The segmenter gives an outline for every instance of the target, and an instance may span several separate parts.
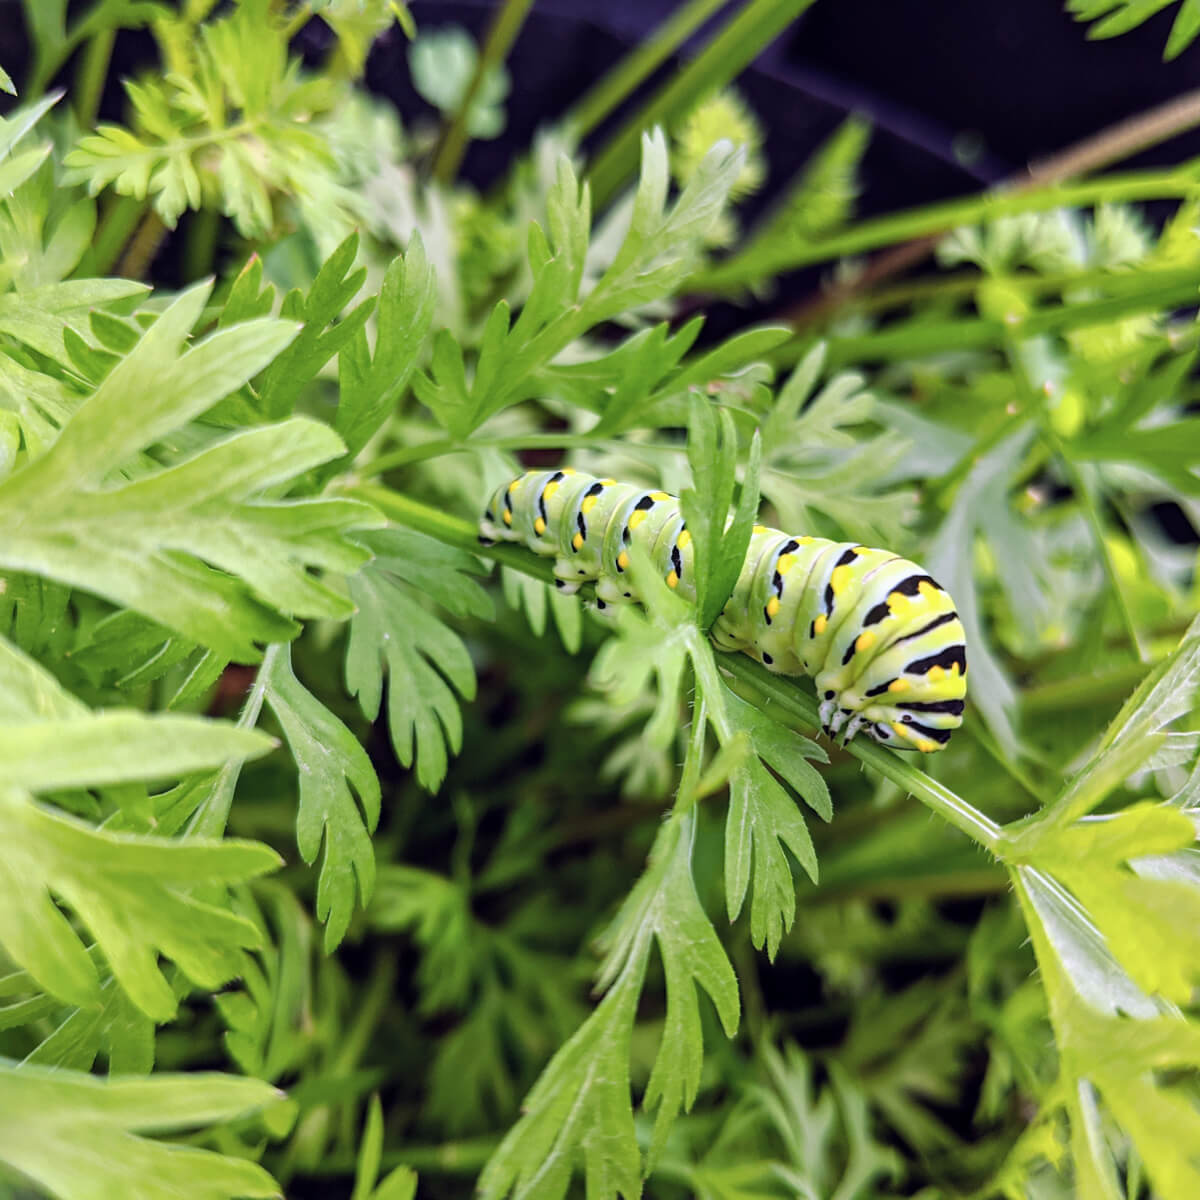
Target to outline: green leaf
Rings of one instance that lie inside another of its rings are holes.
[[[1095,21],[1087,33],[1090,39],[1104,39],[1119,36],[1141,25],[1156,13],[1172,4],[1175,0],[1105,0],[1101,3],[1095,3],[1091,0],[1068,0],[1067,9],[1081,21]],[[1200,32],[1200,0],[1183,0],[1172,27],[1163,56],[1166,61],[1174,59],[1186,49]]]
[[[102,1049],[108,1058],[109,1074],[149,1074],[153,1067],[155,1054],[154,1022],[133,1004],[111,976],[101,984],[101,1002],[99,1008],[76,1008],[26,1057],[25,1062],[62,1069],[89,1071]]]
[[[568,158],[559,159],[555,184],[547,198],[549,239],[537,224],[530,226],[529,256],[534,282],[518,318],[513,322],[507,300],[495,305],[483,331],[475,374],[469,384],[461,348],[446,330],[435,336],[430,374],[417,376],[415,392],[452,436],[463,439],[486,419],[540,390],[534,374],[593,326],[671,294],[700,255],[705,235],[720,217],[741,166],[743,154],[724,143],[710,151],[672,208],[666,208],[669,183],[665,137],[658,130],[644,138],[642,176],[634,201],[629,227],[614,259],[591,290],[582,295],[591,211],[587,188],[581,189]]]
[[[0,68],[0,89],[9,94],[15,96],[17,95],[17,91],[10,76],[1,66]]]
[[[977,460],[960,487],[953,506],[935,536],[924,560],[929,572],[952,595],[970,647],[971,699],[1007,753],[1012,753],[1017,742],[1011,714],[1015,705],[1015,691],[983,628],[978,582],[969,556],[962,548],[972,545],[976,530],[992,531],[1008,510],[1008,495],[1011,479],[1028,445],[1031,429],[1020,429]],[[1012,554],[1020,548],[1004,543]]]
[[[132,128],[106,123],[83,135],[65,158],[69,183],[86,183],[93,195],[108,186],[139,201],[149,199],[163,224],[174,229],[182,212],[206,207],[229,215],[242,237],[267,238],[276,228],[276,201],[288,200],[298,208],[322,245],[337,244],[349,233],[361,209],[361,199],[344,184],[322,118],[342,95],[341,90],[305,76],[289,58],[287,39],[280,36],[275,12],[263,4],[237,6],[203,23],[157,10],[156,33],[174,51],[167,74],[124,81],[133,112]]]
[[[6,1115],[0,1126],[0,1162],[61,1200],[87,1200],[100,1194],[122,1195],[134,1200],[235,1200],[239,1197],[271,1197],[281,1194],[272,1177],[256,1163],[191,1146],[158,1143],[139,1135],[181,1131],[228,1121],[279,1102],[282,1093],[260,1081],[208,1073],[162,1074],[150,1079],[99,1080],[77,1072],[17,1065],[0,1059],[0,1108]]]
[[[47,452],[0,483],[0,514],[14,526],[0,553],[0,563],[89,589],[137,610],[234,660],[254,661],[257,641],[284,641],[295,632],[290,615],[343,617],[351,610],[344,596],[311,576],[312,567],[345,574],[360,566],[368,554],[341,536],[346,529],[377,524],[378,516],[361,502],[343,500],[265,501],[260,494],[337,455],[344,448],[333,431],[305,417],[238,433],[177,464],[120,485],[108,481],[140,451],[227,395],[268,363],[295,335],[290,323],[264,319],[217,331],[180,355],[180,344],[200,314],[208,289],[201,285],[178,298],[72,416]],[[128,403],[129,394],[145,397],[137,407]]]
[[[413,86],[424,99],[447,116],[454,117],[461,106],[476,69],[478,53],[470,35],[459,26],[445,26],[420,32],[407,52]],[[497,63],[486,69],[471,103],[466,122],[467,131],[471,138],[489,139],[498,137],[504,128],[503,102],[510,89],[509,76],[502,64]]]
[[[179,775],[213,766],[232,758],[254,758],[272,749],[272,740],[261,733],[199,718],[114,711],[56,720],[36,720],[0,725],[0,756],[6,784],[35,791],[115,783],[130,780],[150,780]]]
[[[326,924],[325,951],[330,954],[344,937],[353,910],[356,888],[364,906],[370,899],[375,877],[375,864],[370,838],[379,820],[381,795],[379,783],[365,750],[347,727],[298,682],[292,670],[289,646],[275,646],[268,652],[262,668],[266,701],[279,721],[299,770],[300,804],[297,819],[297,843],[305,863],[314,863],[324,838],[325,850],[318,884],[316,914]],[[360,802],[356,806],[352,786]]]
[[[688,456],[693,482],[692,487],[684,490],[680,498],[683,513],[695,545],[694,555],[697,621],[701,629],[708,630],[723,608],[742,570],[758,505],[757,475],[761,457],[761,443],[757,433],[751,445],[749,462],[735,517],[727,524],[735,486],[738,445],[732,417],[727,409],[720,409],[720,426],[709,402],[693,396],[689,415]]]
[[[87,716],[88,710],[84,704],[59,684],[50,672],[7,640],[0,638],[0,722],[6,725],[37,721],[67,720]]]
[[[668,843],[657,851],[670,859],[652,906],[641,917],[642,923],[652,923],[663,964],[667,995],[667,1007],[662,1039],[643,1098],[644,1109],[655,1112],[655,1123],[645,1168],[648,1174],[664,1149],[670,1128],[681,1110],[690,1110],[697,1096],[704,1059],[702,1030],[698,1001],[699,988],[707,992],[716,1007],[726,1036],[732,1038],[739,1024],[740,1010],[736,977],[710,921],[701,906],[692,875],[691,846],[686,843],[693,836],[694,824],[680,821],[677,846]],[[629,903],[635,902],[636,890]]]
[[[388,723],[394,750],[404,767],[415,765],[419,782],[433,792],[446,776],[448,753],[458,753],[462,737],[461,716],[451,686],[468,701],[475,696],[474,666],[462,640],[417,600],[416,594],[426,595],[455,615],[491,618],[492,606],[485,593],[462,573],[477,569],[474,558],[414,532],[394,529],[365,538],[376,559],[350,581],[350,594],[358,610],[351,620],[345,667],[346,685],[368,719],[374,722],[380,711],[385,670],[388,677]]]
[[[510,1129],[480,1175],[477,1189],[482,1200],[501,1200],[510,1195],[517,1200],[564,1200],[578,1159],[582,1158],[587,1190],[593,1195],[634,1200],[641,1195],[640,1161],[630,1101],[629,1057],[630,1039],[641,979],[629,973],[610,989],[591,1016],[557,1052],[525,1100],[523,1117]]]
[[[816,856],[807,827],[796,805],[756,756],[736,765],[731,775],[729,809],[726,821],[725,850],[725,886],[727,911],[731,922],[739,915],[751,880],[751,936],[756,947],[766,946],[769,957],[774,958],[783,933],[791,927],[795,911],[795,897],[791,866],[784,849],[789,850],[815,883],[817,876]]]
[[[215,989],[240,971],[240,948],[257,944],[258,931],[250,922],[195,896],[200,885],[237,883],[275,869],[280,860],[270,848],[251,842],[178,842],[159,837],[111,834],[39,806],[11,789],[0,797],[0,837],[9,849],[0,865],[0,940],[13,961],[26,968],[47,991],[70,1003],[89,1007],[100,999],[95,971],[80,940],[51,899],[52,893],[70,907],[95,937],[119,983],[142,1011],[161,1022],[175,1014],[176,997],[156,963],[156,951],[168,956],[199,986]]]
[[[525,612],[531,631],[540,638],[545,634],[548,613],[552,615],[564,648],[570,653],[578,653],[581,644],[583,619],[582,608],[578,595],[565,595],[550,585],[505,567],[501,567],[501,581],[505,599],[509,606]]]
[[[821,773],[812,766],[812,760],[822,763],[828,763],[828,755],[818,744],[789,728],[728,690],[722,700],[732,727],[747,734],[754,753],[795,791],[825,822],[832,821],[833,811],[829,789]]]
[[[65,333],[69,329],[83,336],[87,334],[92,310],[101,306],[112,306],[147,293],[146,286],[135,281],[119,279],[103,280],[70,280],[0,296],[0,331],[53,360],[62,359]]]
[[[699,1087],[703,1050],[697,989],[702,988],[712,997],[727,1035],[735,1033],[740,1015],[735,975],[696,894],[691,865],[694,814],[675,816],[661,829],[648,866],[605,935],[606,960],[598,985],[608,990],[594,1012],[554,1057],[524,1101],[522,1117],[506,1136],[480,1176],[480,1194],[490,1200],[508,1196],[558,1200],[566,1195],[574,1170],[582,1165],[588,1194],[632,1199],[641,1195],[641,1172],[630,1097],[629,1058],[631,1031],[652,945],[658,942],[668,988],[667,1020],[643,1103],[657,1110],[648,1158],[652,1162],[663,1150],[667,1133],[681,1107],[691,1107]]]
[[[417,366],[432,324],[437,285],[419,234],[414,232],[405,254],[392,260],[385,274],[379,296],[377,322],[379,331],[374,356],[369,353],[365,331],[358,332],[344,347],[339,356],[340,397],[334,427],[345,441],[348,456],[356,456],[385,422],[397,400],[402,397]]]
[[[299,333],[271,362],[264,371],[259,386],[259,402],[266,419],[276,420],[291,413],[303,389],[330,359],[361,333],[375,305],[369,298],[343,316],[343,312],[360,290],[367,274],[366,267],[351,272],[358,249],[357,233],[348,236],[322,265],[307,295],[294,291],[283,300],[283,315],[301,322]]]

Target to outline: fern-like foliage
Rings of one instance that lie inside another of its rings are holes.
[[[195,27],[181,18],[162,32],[176,68],[166,76],[125,83],[134,116],[130,127],[107,124],[82,137],[66,159],[74,180],[85,183],[93,194],[110,185],[121,194],[151,201],[164,224],[172,228],[184,211],[213,206],[230,217],[244,237],[264,237],[277,225],[276,205],[285,197],[294,198],[313,226],[326,236],[347,234],[357,209],[354,193],[337,182],[335,165],[317,120],[330,109],[338,93],[331,79],[303,76],[279,35],[271,5],[258,2],[239,5],[225,17]]]
[[[1067,10],[1080,22],[1092,22],[1088,32],[1090,38],[1102,39],[1118,36],[1137,27],[1161,10],[1170,6],[1175,0],[1067,0]],[[1169,61],[1179,56],[1195,39],[1200,32],[1200,5],[1194,0],[1184,0],[1174,19],[1163,54],[1164,60]]]

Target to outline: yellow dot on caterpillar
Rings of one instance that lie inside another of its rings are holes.
[[[616,480],[611,478],[606,478],[598,481],[605,486],[611,486],[616,484]]]
[[[673,589],[677,587],[679,580],[677,573],[673,569],[666,577],[667,586]]]
[[[560,482],[551,481],[544,486],[543,493],[543,500],[548,500],[560,489]]]
[[[513,522],[513,515],[510,509],[503,512],[503,521],[507,526],[511,526]]]
[[[818,635],[822,635],[825,631],[827,627],[827,618],[825,614],[820,614],[813,623],[814,632]]]
[[[921,596],[925,599],[930,601],[936,598],[939,593],[938,589],[930,582],[926,580],[921,582],[918,589]]]
[[[584,543],[584,538],[582,534],[577,532],[572,539],[572,546],[577,551],[581,549]]]
[[[753,526],[753,533],[758,534],[763,534],[767,532],[767,527],[761,524],[757,524]]]
[[[680,532],[677,541],[677,545],[681,550],[686,548],[691,543],[692,537],[690,531],[685,529]]]
[[[630,560],[627,552],[623,550],[618,556],[616,561],[618,566],[622,571],[628,568]]]
[[[766,611],[770,618],[774,618],[777,614],[780,608],[780,599],[776,596],[772,596],[768,601],[766,605]]]
[[[920,740],[915,743],[918,751],[928,754],[936,751],[939,747],[937,743],[930,740]]]
[[[577,473],[577,469],[570,467],[564,467],[560,469],[563,475],[573,475]]]
[[[892,730],[896,733],[896,735],[907,740],[907,732],[905,726],[899,722],[892,722],[891,725]]]
[[[795,564],[795,558],[789,554],[785,554],[780,556],[776,563],[775,569],[777,573],[782,575],[788,573]]]
[[[594,508],[598,500],[598,496],[589,496],[584,498],[581,504],[581,512],[586,515]]]
[[[864,546],[857,546],[852,548],[852,552],[857,556],[864,556],[872,553],[872,548]]]
[[[899,592],[891,592],[886,598],[886,603],[891,614],[895,615],[903,613],[909,606],[910,602],[909,597]]]
[[[855,645],[856,652],[861,652],[867,650],[876,643],[876,637],[874,633],[870,631],[863,631],[856,640]]]
[[[793,539],[800,545],[812,545],[814,538],[806,535]]]
[[[945,670],[939,666],[934,666],[929,669],[927,676],[931,682],[939,682],[945,677]]]
[[[667,492],[657,491],[650,493],[650,498],[656,502],[663,502],[671,499],[672,498]]]
[[[907,691],[910,686],[909,680],[902,678],[897,678],[890,682],[888,686],[888,691],[893,693]]]
[[[514,479],[508,486],[507,491],[510,495],[516,491],[523,482],[524,476]]]
[[[630,516],[628,523],[628,527],[631,531],[635,529],[646,519],[646,513],[643,509],[635,512]]]
[[[540,535],[544,534],[546,527],[546,523],[544,519],[539,516],[534,523],[534,529],[536,534],[540,536]]]
[[[830,586],[836,596],[842,593],[849,584],[852,576],[851,568],[847,565],[843,565],[834,568],[830,578]]]

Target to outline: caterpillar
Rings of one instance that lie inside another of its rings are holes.
[[[964,630],[949,594],[919,566],[889,551],[806,536],[794,536],[756,524],[737,583],[709,634],[719,650],[744,652],[778,674],[811,676],[820,699],[820,721],[825,734],[848,741],[860,732],[896,749],[931,753],[942,749],[962,720],[967,679]],[[668,586],[694,601],[693,545],[677,499],[667,493],[565,469],[530,471],[495,490],[478,527],[481,543],[519,542],[541,556],[554,557],[555,585],[568,594],[594,580],[598,608],[638,600],[629,570],[632,543],[643,546]]]

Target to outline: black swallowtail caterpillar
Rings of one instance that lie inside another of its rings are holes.
[[[776,673],[811,676],[816,683],[824,732],[848,740],[861,730],[883,745],[929,753],[942,749],[962,720],[966,682],[964,631],[949,594],[918,566],[888,551],[782,532],[756,524],[739,578],[710,635],[720,650],[745,652]],[[556,584],[563,592],[576,592],[582,583],[596,581],[597,606],[637,601],[629,568],[629,546],[638,541],[671,588],[694,601],[693,546],[675,496],[565,469],[531,471],[496,490],[480,524],[480,541],[520,542],[539,555],[554,557]]]

